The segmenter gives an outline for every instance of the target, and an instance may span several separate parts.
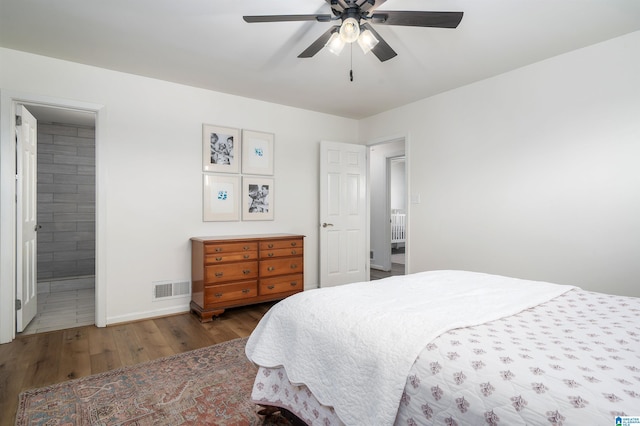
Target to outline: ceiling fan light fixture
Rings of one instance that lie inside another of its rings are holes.
[[[365,55],[370,51],[377,45],[379,41],[374,35],[372,31],[365,29],[360,35],[357,40],[360,47]]]
[[[346,43],[352,43],[356,41],[360,33],[360,26],[358,20],[352,17],[349,17],[343,21],[339,31],[341,39]]]
[[[335,31],[331,36],[325,45],[325,46],[329,51],[337,56],[341,53],[345,45],[345,43],[342,39],[339,32]]]

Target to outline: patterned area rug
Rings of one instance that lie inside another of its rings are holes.
[[[247,338],[243,338],[204,348],[42,388],[23,392],[19,397],[19,405],[16,417],[16,425],[241,425],[290,425],[289,420],[277,414],[266,417],[257,413],[258,407],[249,400],[257,368],[247,360],[244,350]]]

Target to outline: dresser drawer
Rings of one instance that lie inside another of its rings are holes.
[[[303,240],[299,238],[294,238],[290,239],[285,239],[265,241],[260,242],[260,251],[266,251],[274,249],[296,248],[303,249]]]
[[[260,254],[261,259],[290,256],[303,255],[303,247],[287,247],[289,248],[265,249],[261,249]]]
[[[212,264],[228,262],[246,260],[252,260],[258,258],[258,251],[249,251],[247,252],[235,252],[223,253],[209,254],[205,256],[205,264]]]
[[[260,263],[259,269],[260,277],[266,277],[278,275],[282,275],[296,273],[303,273],[303,257],[292,257],[290,258],[283,258],[263,260]]]
[[[209,265],[205,267],[205,283],[216,283],[243,279],[256,278],[258,275],[258,261],[250,261],[248,262],[238,262],[234,263]]]
[[[205,297],[204,295],[205,308],[210,306],[216,304],[239,300],[257,296],[257,281],[252,280],[228,284],[214,285],[205,287]]]
[[[211,243],[205,244],[204,255],[214,254],[239,253],[253,251],[257,252],[258,248],[258,243],[255,241],[251,242],[231,242],[227,243],[221,242]]]
[[[302,291],[304,285],[303,278],[303,274],[297,274],[293,275],[290,275],[264,279],[260,279],[259,290],[259,295],[278,293],[282,293],[294,291]]]

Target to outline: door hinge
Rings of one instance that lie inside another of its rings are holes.
[[[16,115],[16,126],[21,126],[22,124],[22,117],[18,115]]]
[[[16,310],[20,310],[22,309],[22,305],[21,300],[17,299],[16,300],[15,302]]]

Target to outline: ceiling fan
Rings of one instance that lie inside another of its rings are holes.
[[[456,28],[463,17],[463,12],[396,11],[389,11],[375,12],[375,10],[387,0],[324,0],[330,5],[332,14],[267,15],[259,16],[243,16],[244,20],[249,23],[280,22],[291,21],[313,21],[324,22],[341,21],[340,25],[335,25],[331,27],[297,57],[302,58],[311,58],[324,47],[328,48],[331,52],[338,55],[346,43],[358,42],[364,53],[371,51],[382,63],[398,55],[382,38],[373,28],[370,24],[447,28]]]

